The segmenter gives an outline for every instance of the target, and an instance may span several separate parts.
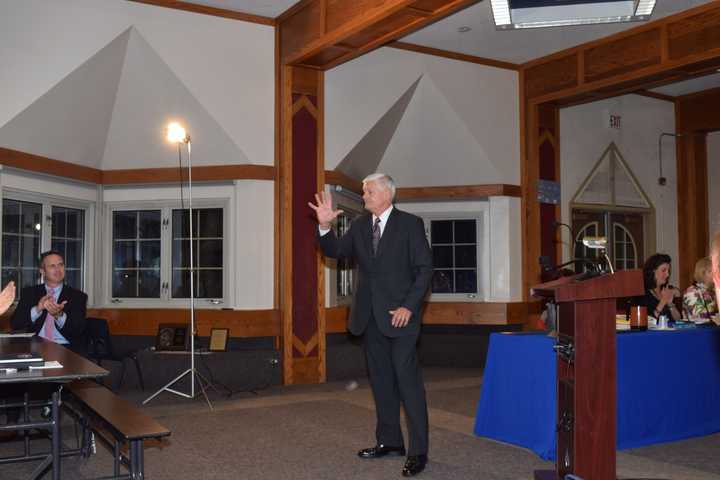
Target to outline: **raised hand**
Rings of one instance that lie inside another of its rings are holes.
[[[308,202],[308,206],[315,211],[320,227],[324,229],[329,229],[331,222],[344,210],[332,210],[332,198],[329,192],[322,192],[319,194],[315,194],[315,197],[317,205],[313,204],[312,202]]]
[[[14,282],[12,281],[5,286],[0,293],[0,314],[4,313],[10,306],[13,302],[15,297],[16,292],[16,288]]]

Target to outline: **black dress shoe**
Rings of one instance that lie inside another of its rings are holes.
[[[358,456],[362,458],[379,458],[387,455],[391,455],[404,456],[406,452],[405,448],[401,446],[397,447],[382,445],[384,444],[380,444],[373,447],[363,449],[358,452]]]
[[[408,456],[402,471],[402,475],[405,477],[409,477],[414,476],[418,474],[423,471],[427,463],[428,458],[427,455],[411,455]]]

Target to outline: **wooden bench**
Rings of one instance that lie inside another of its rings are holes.
[[[151,417],[103,386],[91,382],[77,381],[68,385],[67,390],[71,395],[67,399],[64,406],[79,420],[83,428],[82,441],[83,448],[87,450],[90,440],[90,432],[94,432],[99,439],[106,443],[113,453],[114,463],[113,479],[127,479],[140,480],[144,478],[143,441],[149,439],[159,439],[169,436],[171,432]],[[120,464],[127,468],[128,474],[120,475]]]

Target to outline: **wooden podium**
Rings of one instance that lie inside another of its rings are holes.
[[[561,480],[568,474],[573,474],[585,480],[616,480],[617,399],[616,386],[616,298],[635,296],[644,294],[642,270],[626,270],[583,280],[583,274],[563,278],[536,286],[531,290],[534,296],[553,298],[558,305],[556,350],[557,354],[557,455],[555,471],[535,471],[535,480]]]

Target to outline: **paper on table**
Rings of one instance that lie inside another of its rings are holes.
[[[61,364],[57,361],[45,361],[43,365],[33,366],[28,367],[32,370],[37,369],[48,369],[63,368],[62,364]]]

